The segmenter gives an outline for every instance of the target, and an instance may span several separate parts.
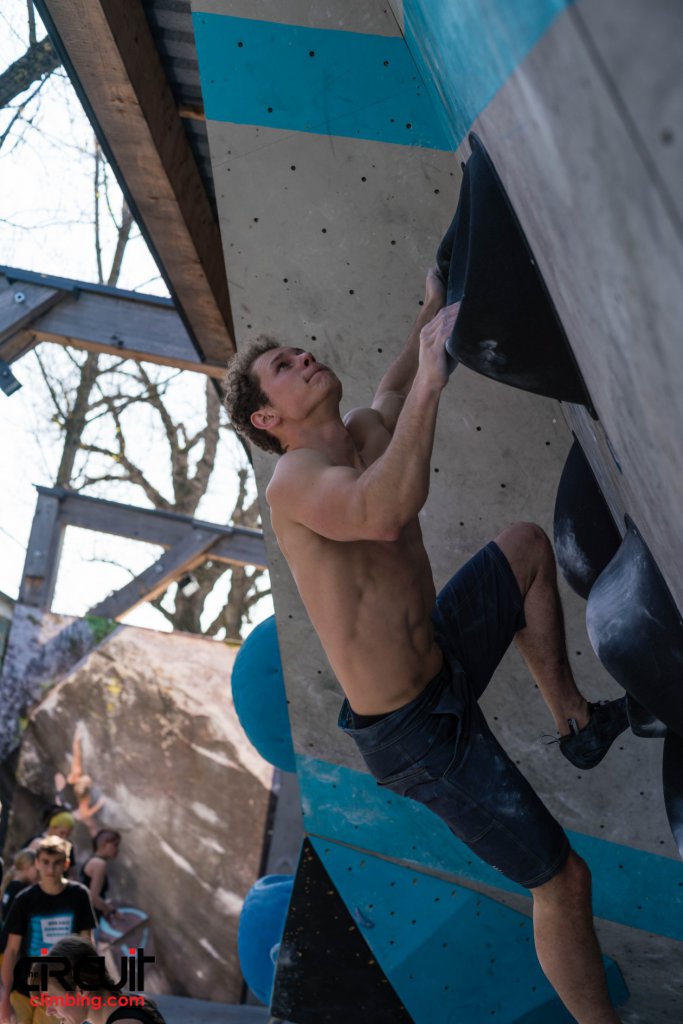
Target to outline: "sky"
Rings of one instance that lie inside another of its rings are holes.
[[[94,240],[94,135],[62,68],[48,79],[20,118],[11,123],[21,102],[29,97],[35,86],[0,113],[0,136],[10,131],[0,150],[0,264],[87,281],[98,281]],[[0,591],[16,599],[36,500],[35,485],[52,486],[61,450],[58,431],[50,421],[49,402],[35,355],[28,354],[11,367],[23,387],[9,397],[0,392]],[[161,555],[162,548],[68,527],[52,611],[80,615]],[[236,497],[236,470],[242,452],[227,432],[221,442],[212,482],[196,513],[200,519],[225,523]],[[128,427],[137,461],[144,461],[146,475],[169,496],[167,448],[156,430],[150,409],[141,409]],[[126,251],[118,287],[160,295],[169,294],[139,231],[135,227]],[[27,0],[4,0],[0,9],[0,72],[25,52],[28,42]],[[180,373],[168,390],[171,415],[198,430],[202,423],[204,375]],[[110,171],[106,193],[100,191],[104,214],[101,219],[104,273],[110,265],[116,234],[106,208],[107,201],[118,217],[122,197]],[[170,628],[163,616],[149,605],[142,605],[124,619],[127,623],[163,630]],[[86,493],[150,507],[140,489],[101,487]],[[216,614],[227,593],[227,581],[210,596],[206,609],[206,621]],[[268,597],[255,609],[254,624],[273,612]],[[52,363],[61,356],[47,343],[40,348]],[[46,32],[38,20],[37,37],[42,40]]]

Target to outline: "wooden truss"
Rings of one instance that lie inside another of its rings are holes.
[[[88,613],[115,619],[121,618],[139,604],[157,597],[171,584],[208,559],[227,564],[268,568],[262,531],[238,527],[213,524],[173,512],[146,509],[86,496],[60,488],[37,487],[38,500],[28,546],[19,597],[19,602],[45,610],[50,610],[58,571],[64,530],[69,525],[161,545],[167,550],[152,566],[90,609]]]

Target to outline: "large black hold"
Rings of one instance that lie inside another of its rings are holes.
[[[665,805],[673,836],[683,858],[683,621],[654,559],[632,521],[626,517],[627,532],[615,556],[593,586],[588,597],[586,620],[591,643],[605,668],[624,688],[629,696],[629,717],[633,731],[640,736],[660,737],[666,726],[662,768]]]
[[[274,1016],[301,1024],[345,1024],[349,1021],[371,1021],[375,1024],[412,1024],[413,1019],[405,1008],[376,960],[323,864],[309,840],[304,839],[279,954],[270,1009]]]
[[[569,586],[586,600],[593,585],[616,553],[621,543],[621,537],[605,499],[580,444],[575,439],[566,461],[558,488],[554,513],[554,544],[558,564]]]
[[[475,134],[469,136],[472,152],[465,168],[455,216],[437,251],[437,266],[447,289],[447,303],[462,302],[453,333],[446,346],[454,367],[458,361],[483,375],[524,390],[585,406],[596,415],[567,338],[519,222],[499,177],[483,145]]]
[[[641,738],[661,739],[665,737],[669,731],[666,726],[633,698],[632,694],[627,694],[627,714],[632,733]]]
[[[605,668],[638,703],[672,730],[683,738],[683,621],[653,557],[632,521],[626,517],[627,532],[616,554],[590,590],[586,612],[586,622],[592,645]]]
[[[670,730],[665,737],[662,767],[663,783],[665,804],[670,826],[680,854],[683,859],[683,738]]]

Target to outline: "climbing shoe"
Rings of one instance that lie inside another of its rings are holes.
[[[560,751],[575,767],[585,770],[593,768],[604,758],[615,739],[628,728],[629,722],[626,705],[626,697],[610,701],[601,701],[597,703],[589,703],[590,718],[588,724],[580,730],[575,719],[567,720],[571,730],[569,735],[563,736],[559,739]]]

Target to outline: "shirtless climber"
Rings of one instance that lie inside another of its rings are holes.
[[[552,547],[541,528],[527,522],[510,525],[457,572],[437,597],[418,519],[429,492],[430,464],[439,400],[448,380],[445,349],[459,306],[444,306],[444,290],[436,271],[429,271],[423,308],[402,352],[382,378],[371,406],[340,416],[341,382],[308,351],[262,340],[236,356],[226,376],[226,404],[234,427],[263,449],[280,455],[266,493],[276,536],[331,665],[345,693],[339,724],[356,742],[371,773],[389,789],[427,804],[477,855],[532,892],[535,947],[542,969],[579,1024],[608,1024],[619,1020],[610,1002],[592,918],[589,869],[570,847],[565,833],[494,738],[477,703],[511,640],[515,641],[554,718],[565,757],[584,770],[598,763],[627,723],[623,700],[589,705],[578,690],[568,662]]]

